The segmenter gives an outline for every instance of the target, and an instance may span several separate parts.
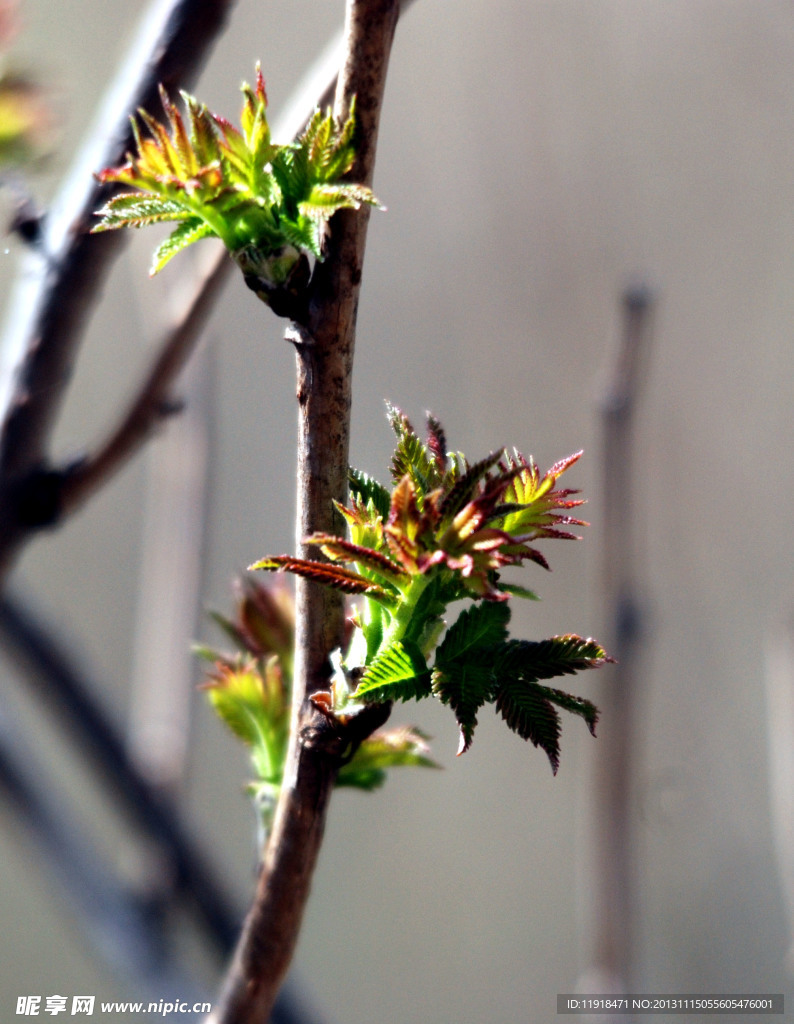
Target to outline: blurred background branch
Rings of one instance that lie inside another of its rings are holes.
[[[50,434],[68,383],[85,320],[122,243],[116,235],[90,235],[94,214],[111,193],[92,178],[103,167],[122,162],[133,141],[128,116],[140,107],[153,109],[161,82],[171,93],[190,84],[226,21],[231,0],[156,0],[143,20],[140,32],[108,93],[96,127],[78,154],[73,168],[45,217],[40,248],[31,254],[13,300],[2,344],[0,391],[0,577],[6,574],[31,527],[56,521],[60,510],[49,506],[53,478],[47,476]]]

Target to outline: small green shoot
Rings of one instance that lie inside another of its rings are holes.
[[[535,593],[502,578],[503,571],[530,561],[548,569],[547,561],[535,545],[543,539],[578,539],[568,528],[588,525],[570,513],[583,503],[574,490],[557,488],[558,479],[580,458],[580,452],[558,462],[542,476],[531,458],[501,450],[471,465],[461,453],[448,453],[442,425],[430,415],[426,442],[421,440],[404,414],[390,406],[389,419],[397,440],[391,467],[392,491],[358,470],[349,471],[350,504],[337,506],[348,525],[349,536],[315,534],[304,541],[319,547],[326,560],[301,559],[286,555],[263,558],[250,568],[293,573],[363,599],[354,617],[355,632],[344,657],[339,658],[330,692],[317,698],[318,706],[340,716],[350,716],[369,703],[435,697],[452,709],[460,730],[459,755],[470,748],[480,708],[490,702],[512,730],[545,751],[555,774],[559,765],[560,708],[583,718],[593,735],[599,712],[591,702],[541,684],[544,680],[598,666],[612,660],[596,641],[569,634],[535,643],[508,639],[511,596],[535,598]],[[449,606],[463,598],[472,602],[449,626],[444,617]]]
[[[247,787],[257,808],[263,839],[270,828],[272,816],[281,786],[288,744],[290,723],[294,634],[294,609],[291,595],[284,588],[263,586],[251,579],[240,587],[234,620],[217,614],[212,616],[236,648],[233,655],[202,647],[198,652],[210,665],[205,691],[212,706],[230,730],[249,748],[254,777]],[[372,791],[384,783],[388,768],[411,765],[437,767],[428,756],[427,736],[410,726],[378,730],[363,740],[339,771],[336,785]]]
[[[113,196],[97,214],[101,219],[94,232],[145,226],[162,222],[175,222],[178,226],[155,250],[150,273],[158,273],[175,255],[202,238],[212,236],[220,238],[243,273],[247,284],[280,315],[296,316],[310,271],[307,254],[321,259],[324,226],[337,210],[379,204],[368,187],[341,180],[355,162],[355,112],[341,125],[327,112],[316,111],[297,141],[279,145],[271,140],[267,116],[267,98],[261,70],[257,65],[256,86],[244,85],[240,130],[183,91],[187,122],[161,86],[166,123],[161,123],[142,109],[132,123],[137,154],[128,154],[124,166],[102,170],[97,179],[102,183],[117,183],[135,189]]]

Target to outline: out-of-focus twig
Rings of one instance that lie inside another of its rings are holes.
[[[97,768],[103,783],[126,810],[158,845],[171,869],[176,889],[188,897],[203,922],[217,949],[224,953],[231,945],[238,930],[233,908],[213,872],[188,835],[174,806],[142,778],[131,761],[122,738],[92,695],[92,690],[53,635],[19,598],[0,597],[0,636],[6,653],[20,668],[31,688],[40,695],[42,704],[61,717],[65,728],[78,739],[82,750]]]
[[[639,678],[639,648],[643,633],[633,546],[635,411],[644,376],[651,334],[652,297],[646,288],[631,288],[623,295],[623,332],[602,400],[604,561],[603,597],[610,616],[605,644],[618,663],[602,670],[601,727],[606,737],[595,754],[595,788],[591,819],[594,843],[594,913],[592,953],[589,966],[590,984],[604,984],[609,991],[618,991],[632,980],[632,922],[634,911],[634,831],[631,810],[631,787],[634,771],[634,750]]]
[[[57,883],[58,895],[74,914],[102,961],[120,974],[129,993],[146,1000],[160,999],[164,991],[192,1002],[207,995],[198,991],[196,982],[180,970],[164,938],[160,915],[154,912],[150,893],[135,891],[121,882],[110,865],[101,858],[67,808],[49,780],[42,778],[41,770],[17,725],[3,708],[0,712],[0,794],[16,813],[48,863]]]
[[[69,379],[85,318],[120,247],[121,233],[89,234],[95,212],[110,195],[91,178],[102,167],[120,163],[132,143],[128,115],[140,106],[152,108],[160,81],[170,90],[189,84],[224,24],[233,0],[158,0],[149,11],[137,39],[106,100],[104,112],[46,218],[41,253],[30,253],[12,303],[10,319],[3,339],[0,372],[0,576],[6,572],[30,529],[57,519],[57,507],[52,509],[52,479],[45,474],[50,434]]]
[[[183,307],[175,316],[173,326],[166,333],[153,363],[126,413],[97,451],[82,461],[64,476],[61,492],[60,515],[65,516],[75,511],[136,453],[152,435],[164,418],[173,411],[173,383],[192,352],[225,280],[230,263],[223,248],[212,247],[206,266],[196,273]]]

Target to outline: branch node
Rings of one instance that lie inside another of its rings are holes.
[[[55,527],[60,520],[63,506],[62,499],[63,486],[65,478],[76,466],[72,465],[64,469],[55,469],[42,464],[33,469],[11,487],[12,503],[17,524],[24,529],[45,529]]]
[[[298,375],[297,400],[300,406],[304,406],[313,388],[314,374],[314,354],[317,348],[316,340],[310,331],[298,323],[292,322],[285,332],[285,340],[292,344],[296,351],[300,365]]]
[[[163,399],[157,403],[156,410],[157,415],[162,419],[166,419],[180,414],[184,411],[186,404],[184,398],[173,396],[163,398]]]

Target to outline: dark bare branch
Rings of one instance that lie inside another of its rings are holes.
[[[108,197],[107,191],[92,181],[91,173],[122,161],[132,143],[128,115],[140,106],[152,108],[160,81],[170,90],[190,83],[223,25],[234,0],[175,0],[155,5],[112,90],[112,121],[99,125],[76,162],[46,222],[42,246],[47,258],[31,253],[31,267],[17,294],[12,321],[3,341],[8,377],[0,383],[0,572],[7,570],[31,525],[20,521],[17,498],[27,476],[45,466],[51,430],[71,374],[86,314],[98,293],[121,243],[121,233],[89,235],[94,212]]]

